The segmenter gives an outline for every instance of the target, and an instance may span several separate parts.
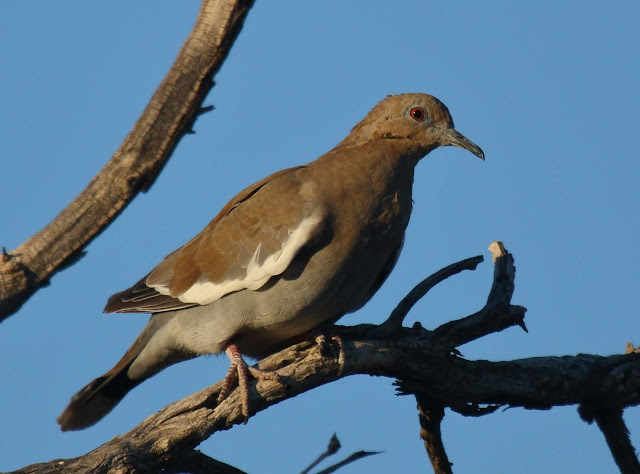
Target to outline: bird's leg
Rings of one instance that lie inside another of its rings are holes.
[[[330,336],[331,341],[335,342],[339,348],[338,359],[339,371],[338,375],[340,378],[343,374],[346,356],[345,353],[343,342],[340,336],[336,334]],[[320,332],[316,337],[315,340],[319,347],[320,352],[323,353],[327,346],[327,338],[324,332]]]
[[[282,383],[280,378],[275,372],[265,371],[247,365],[235,344],[229,344],[225,351],[230,360],[231,364],[226,375],[223,387],[218,397],[218,404],[227,398],[237,379],[242,401],[242,412],[245,418],[245,424],[249,419],[249,389],[248,382],[249,374],[258,380],[262,379],[273,380]]]
[[[225,378],[222,390],[220,392],[218,398],[218,404],[222,401],[227,398],[235,382],[238,377],[238,364],[234,362],[233,357],[230,353],[228,348],[226,352],[231,361],[231,365],[230,365]],[[244,361],[240,355],[240,360]]]

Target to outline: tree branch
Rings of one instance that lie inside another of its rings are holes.
[[[431,290],[435,286],[450,277],[465,270],[475,270],[477,266],[484,260],[484,256],[476,256],[457,262],[446,267],[426,278],[412,289],[400,302],[392,312],[388,319],[383,323],[382,328],[396,329],[401,327],[406,316],[416,303]]]
[[[334,433],[331,438],[325,451],[317,458],[306,468],[300,474],[308,474],[310,471],[324,460],[338,452],[341,447],[341,444],[337,437],[338,436]]]
[[[433,468],[435,474],[452,474],[452,465],[449,460],[442,440],[441,423],[444,417],[444,406],[439,403],[435,403],[423,396],[418,395],[416,398],[418,403],[419,419],[421,428],[420,432],[420,436],[423,441]]]
[[[131,131],[112,158],[77,198],[64,209],[50,224],[9,253],[3,252],[0,258],[0,321],[14,313],[40,288],[47,285],[54,274],[71,265],[83,256],[85,247],[116,218],[139,192],[148,190],[172,154],[182,136],[191,131],[197,116],[211,109],[201,105],[214,83],[213,78],[226,58],[254,0],[204,0],[194,27],[169,71]]]
[[[583,420],[591,424],[594,420],[602,432],[609,447],[615,461],[622,474],[640,474],[640,462],[638,459],[637,454],[631,442],[628,429],[623,419],[623,412],[622,408],[614,407],[606,407],[602,405],[583,404],[579,406],[579,413]]]
[[[373,455],[380,454],[379,452],[367,451],[361,450],[353,453],[343,460],[323,470],[318,472],[317,474],[330,474],[347,465],[365,457]]]
[[[636,393],[640,390],[640,357],[636,354],[603,357],[592,355],[532,358],[506,362],[470,361],[454,356],[438,356],[440,349],[432,348],[430,335],[424,330],[403,328],[401,334],[383,340],[349,337],[357,331],[365,335],[370,326],[335,328],[342,338],[346,357],[344,375],[361,374],[384,376],[400,380],[398,385],[400,394],[418,394],[441,402],[471,407],[484,404],[503,405],[533,409],[547,409],[553,406],[577,404],[596,399],[607,399],[613,396]],[[217,407],[215,401],[222,386],[220,382],[170,405],[148,418],[128,433],[115,438],[83,457],[65,461],[67,472],[86,472],[75,465],[91,466],[95,473],[109,472],[116,453],[143,453],[156,459],[156,464],[146,464],[159,471],[169,459],[174,462],[214,433],[244,422],[238,390]],[[314,342],[301,342],[265,359],[258,364],[262,370],[276,370],[285,384],[267,380],[251,384],[250,406],[257,412],[321,385],[337,380],[340,368],[336,356],[322,355]],[[612,394],[610,379],[616,379],[617,370],[625,370],[630,376]],[[28,469],[20,472],[48,472]],[[58,461],[44,464],[50,467]]]
[[[365,457],[377,454],[380,452],[374,452],[361,450],[352,454],[343,460],[317,472],[317,474],[327,474],[335,472],[340,468]],[[326,450],[306,468],[300,474],[307,474],[316,466],[329,457],[336,454],[341,447],[341,445],[335,433],[333,434]]]
[[[470,361],[454,355],[456,345],[508,328],[524,317],[525,308],[508,304],[500,297],[500,304],[487,303],[491,309],[443,325],[431,332],[419,326],[382,331],[380,326],[362,325],[349,327],[335,326],[335,332],[341,339],[346,361],[341,368],[337,354],[322,352],[314,341],[302,341],[258,362],[259,369],[277,372],[283,383],[272,380],[251,381],[250,404],[255,413],[319,386],[353,374],[365,374],[395,378],[399,394],[411,394],[429,402],[429,407],[446,406],[466,415],[479,416],[491,413],[501,406],[546,409],[559,405],[590,404],[622,407],[638,405],[640,388],[640,352],[606,357],[582,354],[575,356],[531,358],[504,362]],[[117,469],[134,469],[144,462],[145,471],[159,471],[163,469],[187,470],[181,459],[190,459],[196,446],[213,434],[244,422],[241,399],[238,389],[219,405],[215,402],[222,386],[220,382],[170,405],[145,420],[127,434],[116,437],[86,455],[70,460],[58,460],[25,468],[19,472],[49,472],[63,461],[66,472],[90,472],[102,473]],[[494,276],[494,288],[509,282],[501,277],[505,274],[501,269]]]
[[[631,442],[628,429],[622,417],[622,409],[612,413],[599,413],[595,418],[596,423],[604,435],[614,459],[622,474],[640,474],[640,463],[638,460],[637,454]]]

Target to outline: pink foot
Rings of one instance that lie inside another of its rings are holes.
[[[225,351],[230,360],[231,364],[226,375],[223,387],[218,397],[218,404],[227,398],[235,384],[236,378],[240,389],[242,404],[242,413],[245,418],[245,423],[247,423],[249,416],[249,392],[248,379],[250,374],[258,380],[263,379],[281,382],[280,377],[274,372],[264,371],[247,365],[235,344],[229,344]]]

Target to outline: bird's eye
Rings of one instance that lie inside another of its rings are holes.
[[[412,107],[410,111],[410,117],[419,122],[423,121],[426,118],[427,114],[426,114],[424,109],[420,107]]]

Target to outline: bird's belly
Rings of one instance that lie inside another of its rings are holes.
[[[387,265],[397,250],[402,241],[405,225],[386,227],[383,231],[375,228],[364,233],[365,241],[352,240],[340,258],[326,246],[306,253],[302,252],[282,274],[273,278],[258,290],[244,290],[229,294],[212,304],[187,310],[179,318],[187,324],[187,313],[192,314],[188,323],[194,325],[188,332],[198,335],[182,342],[196,353],[219,352],[229,343],[235,343],[244,355],[260,357],[280,349],[284,343],[325,323],[333,323],[347,313],[357,310],[369,300],[379,285],[380,274],[390,270]]]
[[[387,262],[402,241],[401,237],[381,245],[373,238],[363,258],[341,262],[340,268],[331,268],[332,262],[320,258],[311,260],[299,278],[288,278],[286,273],[263,289],[252,292],[255,304],[244,329],[234,336],[233,342],[239,347],[240,351],[248,355],[261,356],[279,349],[282,343],[314,329],[322,324],[335,322],[347,313],[355,311],[364,305],[373,295],[375,286],[381,270],[379,261]],[[374,251],[375,257],[368,254]],[[329,279],[326,274],[332,275]]]

